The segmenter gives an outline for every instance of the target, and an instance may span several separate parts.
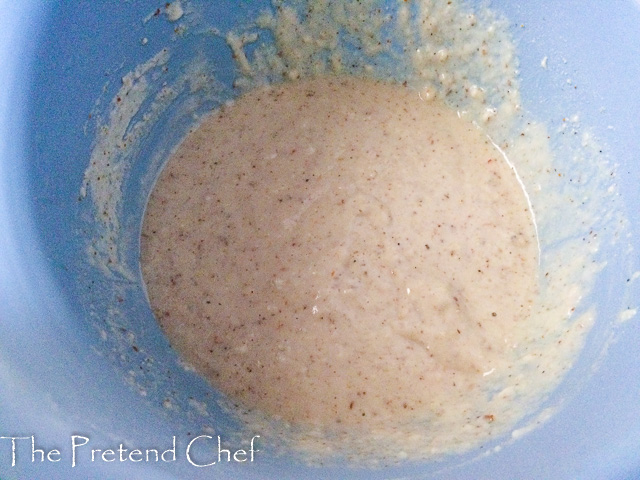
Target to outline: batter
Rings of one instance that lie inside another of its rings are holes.
[[[489,428],[500,425],[500,413],[492,409],[492,394],[507,388],[518,345],[537,293],[538,248],[534,223],[525,194],[509,164],[481,131],[436,100],[426,100],[410,87],[351,77],[328,76],[252,90],[208,117],[183,141],[164,169],[150,197],[143,226],[141,263],[151,305],[157,318],[176,350],[216,387],[241,404],[292,423],[326,429],[348,429],[375,436],[443,429],[458,443],[471,424]]]

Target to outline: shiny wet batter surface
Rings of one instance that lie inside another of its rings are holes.
[[[186,138],[166,165],[150,198],[143,226],[141,265],[153,311],[173,346],[212,384],[247,408],[260,410],[292,423],[331,428],[352,428],[380,436],[401,432],[404,437],[427,427],[440,449],[448,447],[439,430],[453,442],[475,429],[490,429],[500,424],[500,408],[508,409],[508,401],[499,402],[496,393],[508,387],[517,347],[537,294],[538,246],[528,202],[514,171],[485,135],[437,101],[424,101],[410,88],[363,79],[330,76],[253,90],[211,115]]]

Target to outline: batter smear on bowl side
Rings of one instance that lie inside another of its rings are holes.
[[[508,390],[538,291],[538,246],[533,214],[515,171],[486,135],[437,100],[424,101],[415,90],[402,85],[352,77],[326,76],[254,89],[210,115],[190,133],[168,161],[150,197],[143,225],[141,263],[152,309],[174,348],[217,388],[243,406],[291,423],[329,432],[357,432],[358,438],[415,439],[440,451],[465,442],[465,436],[487,436],[510,427],[508,403],[499,393]]]

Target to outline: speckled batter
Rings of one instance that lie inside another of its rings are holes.
[[[426,101],[409,87],[347,77],[332,76],[255,89],[210,116],[186,138],[165,167],[149,201],[142,233],[142,267],[151,304],[173,346],[217,387],[241,403],[291,422],[329,428],[354,427],[363,435],[411,434],[431,428],[431,441],[443,430],[458,443],[468,430],[503,425],[496,398],[509,384],[519,341],[524,338],[537,290],[538,247],[532,216],[524,192],[509,164],[481,131],[435,100]]]

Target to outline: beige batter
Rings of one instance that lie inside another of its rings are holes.
[[[414,424],[447,430],[447,438],[461,439],[471,426],[500,424],[500,413],[492,410],[492,395],[508,387],[510,375],[537,291],[538,250],[534,225],[525,194],[509,164],[479,130],[436,101],[425,101],[411,88],[349,77],[324,77],[253,90],[205,119],[183,142],[166,166],[151,196],[143,225],[141,263],[151,305],[171,344],[215,386],[246,407],[261,410],[290,422],[330,428],[350,428],[382,435],[400,428],[406,435]]]

